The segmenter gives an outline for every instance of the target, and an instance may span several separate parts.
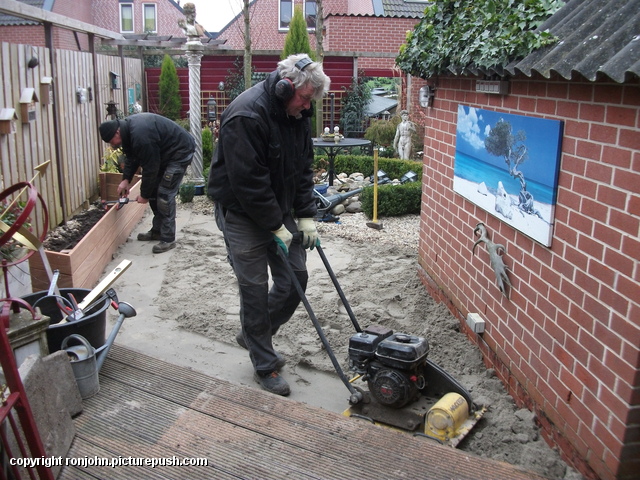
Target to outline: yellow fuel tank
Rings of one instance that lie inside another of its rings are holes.
[[[427,414],[425,425],[425,434],[439,439],[445,442],[458,435],[458,431],[469,417],[469,406],[464,397],[457,393],[451,392],[446,394],[431,407]]]

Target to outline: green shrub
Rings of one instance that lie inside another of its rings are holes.
[[[195,195],[195,185],[192,183],[183,183],[179,189],[179,195],[181,203],[188,203],[192,202]]]
[[[393,149],[393,145],[397,127],[401,120],[400,116],[395,115],[388,120],[382,119],[373,120],[365,132],[364,138],[370,140],[376,146],[384,146]]]
[[[211,162],[214,149],[213,140],[213,134],[210,128],[206,127],[202,131],[202,144],[203,164],[203,168],[206,169],[208,168]]]
[[[170,56],[165,54],[158,83],[158,89],[159,113],[164,116],[172,120],[177,120],[181,117],[182,101],[180,96],[179,87],[180,83],[174,62]]]
[[[421,207],[421,198],[422,186],[421,182],[413,182],[402,185],[382,185],[378,187],[378,199],[377,214],[379,217],[388,216],[398,216],[408,214],[419,214]],[[368,187],[361,192],[360,197],[361,207],[363,211],[369,218],[373,218],[373,206],[374,188]]]

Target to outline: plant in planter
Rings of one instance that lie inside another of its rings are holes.
[[[98,176],[98,180],[100,191],[100,198],[105,201],[117,200],[117,188],[122,179],[121,173],[123,172],[125,156],[121,147],[114,149],[109,146],[102,157],[102,162]]]
[[[100,172],[117,173],[122,173],[124,166],[125,156],[121,147],[113,149],[110,145],[105,152],[102,158],[103,161],[100,168]]]

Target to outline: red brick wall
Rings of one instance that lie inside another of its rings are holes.
[[[343,0],[324,0],[323,5],[324,16],[330,15],[324,21],[325,35],[323,46],[325,51],[344,52],[364,52],[389,53],[394,55],[388,58],[361,58],[358,64],[359,68],[367,69],[372,68],[392,70],[395,64],[394,56],[398,53],[400,45],[404,42],[407,30],[412,30],[418,21],[414,19],[391,18],[356,15],[349,15],[347,2]],[[283,50],[287,32],[278,30],[279,21],[278,12],[279,0],[259,0],[253,4],[250,15],[251,21],[252,49],[256,51],[265,50]],[[242,15],[237,21],[229,25],[221,33],[220,38],[226,40],[225,46],[233,49],[244,50],[244,22]],[[310,32],[309,37],[311,48],[315,49],[315,33]],[[302,5],[302,0],[294,0],[294,5]]]
[[[535,411],[549,443],[558,445],[568,461],[590,478],[636,478],[640,467],[640,287],[640,90],[639,86],[557,80],[512,80],[507,97],[476,93],[474,79],[439,78],[433,108],[421,109],[425,130],[423,202],[419,252],[422,281],[435,297],[447,302],[466,330],[466,313],[479,312],[487,323],[483,336],[467,332],[519,404]],[[498,111],[565,121],[553,241],[550,249],[540,245],[452,191],[458,104]],[[506,246],[505,261],[511,269],[511,301],[500,294],[485,250],[470,252],[474,242],[473,230],[478,221],[486,224],[492,240]]]
[[[120,32],[119,15],[119,4],[117,0],[96,0],[79,2],[74,0],[58,0],[54,3],[53,12],[116,32]],[[184,37],[184,32],[177,26],[177,21],[186,17],[172,4],[165,0],[131,0],[134,5],[134,13],[135,33],[143,33],[142,21],[143,23],[142,3],[157,3],[157,35],[170,35]],[[0,40],[18,44],[45,46],[44,27],[40,26],[0,26]],[[88,51],[89,47],[88,36],[79,32],[76,37],[71,30],[53,26],[53,43],[56,48],[77,51]]]
[[[143,22],[143,4],[156,3],[157,31],[157,35],[172,35],[181,37],[185,36],[183,30],[179,28],[177,24],[178,20],[185,18],[178,8],[166,0],[132,0],[127,3],[133,3],[134,17],[134,33],[144,33]],[[115,32],[120,32],[120,26],[119,3],[117,0],[92,0],[93,24]]]

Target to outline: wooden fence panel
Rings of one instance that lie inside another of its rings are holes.
[[[95,102],[89,100],[89,89],[93,90],[93,69],[92,54],[65,50],[56,50],[56,65],[59,81],[55,84],[60,132],[60,154],[59,165],[62,170],[61,189],[65,199],[68,212],[76,212],[88,206],[89,199],[96,197],[98,191],[97,180],[100,162],[99,147],[96,139],[98,126],[94,112]]]
[[[143,71],[140,59],[103,55],[56,49],[52,67],[50,51],[46,48],[0,42],[0,109],[15,109],[16,119],[13,123],[14,132],[0,135],[0,190],[6,189],[15,183],[32,180],[36,173],[35,167],[50,159],[49,169],[33,181],[44,200],[50,215],[48,228],[52,229],[83,209],[98,197],[98,174],[105,145],[99,137],[98,124],[106,118],[106,102],[113,99],[125,116],[129,111],[128,105],[129,88],[133,88],[133,100],[137,100],[141,91]],[[29,88],[33,88],[37,100],[31,120],[22,114],[20,100],[22,93]],[[42,85],[47,77],[52,78],[53,101],[49,102]],[[42,226],[42,211],[39,207],[29,219],[33,226]],[[113,70],[120,78],[121,89],[112,89],[109,74]],[[38,65],[29,69],[28,62],[33,57],[38,58]],[[86,95],[86,100],[79,101],[78,91]]]
[[[19,182],[32,181],[44,199],[52,220],[60,217],[60,202],[56,192],[57,184],[57,171],[55,153],[53,106],[46,97],[42,99],[41,86],[44,79],[52,75],[48,48],[2,43],[0,47],[0,109],[15,109],[16,120],[12,124],[13,133],[0,134],[0,155],[1,175],[0,188],[3,190]],[[30,117],[22,112],[21,96],[30,88],[34,88],[35,109]],[[30,223],[35,226],[43,223],[42,211],[39,207],[31,214]],[[36,175],[35,167],[47,161],[51,161],[47,170],[43,175]],[[33,68],[29,68],[28,63],[33,57],[39,61]]]

